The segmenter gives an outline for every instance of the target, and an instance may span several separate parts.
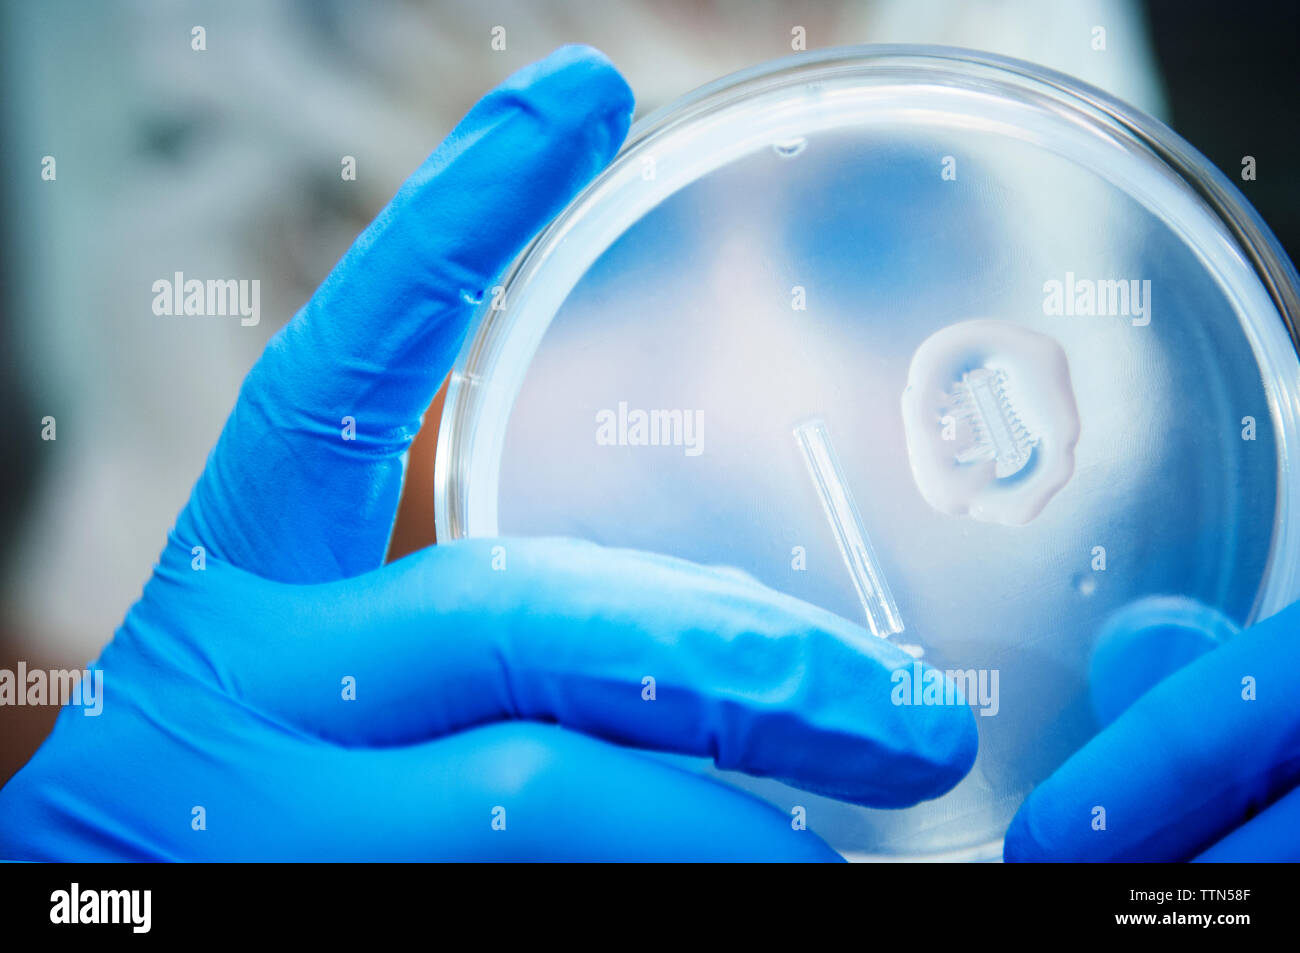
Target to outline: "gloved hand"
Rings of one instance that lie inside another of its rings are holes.
[[[1154,684],[1029,796],[1010,825],[1003,852],[1007,861],[1300,861],[1300,698],[1295,685],[1300,668],[1300,605],[1296,605],[1236,635],[1229,633],[1222,617],[1206,609],[1171,609],[1167,601],[1156,600],[1112,624],[1092,671],[1093,693],[1103,717],[1124,707],[1134,694],[1139,672]]]
[[[632,94],[608,61],[591,49],[569,47],[520,72],[476,106],[350,250],[305,308],[273,339],[243,385],[238,402],[144,592],[101,657],[105,702],[98,718],[67,707],[45,745],[0,794],[0,856],[13,859],[835,858],[810,831],[793,830],[790,817],[749,796],[624,746],[712,756],[718,764],[867,804],[900,806],[942,793],[963,775],[974,759],[976,732],[967,707],[893,707],[890,672],[912,658],[845,621],[726,571],[570,541],[482,540],[440,545],[382,568],[409,444],[462,339],[471,306],[506,262],[614,155],[628,128]],[[343,440],[344,416],[355,419],[355,440]],[[646,676],[655,678],[654,701],[643,697]]]

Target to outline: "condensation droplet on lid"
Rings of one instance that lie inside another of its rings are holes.
[[[773,149],[777,155],[783,158],[792,158],[802,152],[807,144],[806,138],[800,137],[782,141],[774,144]]]

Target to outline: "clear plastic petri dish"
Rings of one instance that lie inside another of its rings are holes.
[[[438,537],[567,535],[740,568],[768,585],[840,614],[965,681],[981,739],[976,768],[949,794],[904,810],[870,810],[816,797],[771,781],[725,776],[783,809],[805,805],[810,826],[849,858],[992,859],[1023,796],[1099,729],[1089,698],[1088,663],[1105,620],[1144,597],[1185,596],[1245,626],[1300,597],[1296,527],[1297,275],[1269,231],[1229,181],[1168,128],[1078,81],[1023,62],[955,49],[885,46],[801,54],[721,80],[638,122],[617,159],[519,257],[477,315],[451,380],[436,459]]]

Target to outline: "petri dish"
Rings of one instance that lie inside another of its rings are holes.
[[[1235,186],[1164,125],[1071,78],[1017,60],[957,49],[885,45],[799,54],[721,80],[638,122],[619,156],[516,260],[477,314],[451,379],[436,458],[438,537],[566,535],[740,568],[768,585],[845,616],[965,681],[981,738],[973,772],[947,795],[903,810],[873,810],[822,799],[768,780],[723,776],[785,810],[804,805],[810,826],[850,859],[997,859],[1004,831],[1024,795],[1100,728],[1089,701],[1088,663],[1105,621],[1141,599],[1176,596],[1202,603],[1243,627],[1300,596],[1296,517],[1297,273]]]

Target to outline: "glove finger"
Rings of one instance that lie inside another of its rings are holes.
[[[1196,858],[1196,862],[1242,862],[1293,863],[1300,862],[1300,787],[1284,796],[1256,817],[1229,834]]]
[[[302,311],[273,339],[245,381],[237,404],[176,528],[180,539],[245,570],[279,581],[310,582],[343,578],[381,565],[400,491],[405,455],[428,405],[455,356],[475,306],[470,301],[616,152],[629,126],[633,96],[605,56],[587,47],[566,47],[516,74],[476,105],[350,249]]]
[[[1003,854],[1007,860],[1170,861],[1185,859],[1206,848],[1300,780],[1300,705],[1290,683],[1291,674],[1300,669],[1300,606],[1295,606],[1245,631],[1154,686],[1029,795],[1011,824]]]
[[[1109,724],[1155,684],[1238,634],[1241,630],[1223,614],[1195,600],[1181,597],[1158,596],[1138,600],[1126,606],[1107,619],[1094,647],[1090,663],[1089,684],[1093,708],[1100,725]]]
[[[558,728],[526,722],[500,723],[414,746],[343,749],[232,710],[229,698],[144,670],[144,682],[116,686],[103,718],[86,719],[66,709],[55,732],[64,743],[47,745],[0,793],[0,858],[45,861],[167,861],[688,860],[837,860],[812,831],[793,829],[791,816],[734,789],[640,754]],[[194,807],[202,807],[203,828],[192,826]],[[162,696],[140,691],[162,681]]]
[[[402,859],[530,861],[839,861],[838,855],[810,830],[794,830],[792,817],[749,795],[715,781],[553,725],[517,722],[486,726],[416,746],[351,753],[357,769],[346,772],[356,790],[353,801],[369,813],[374,839]]]
[[[910,655],[829,613],[731,574],[668,558],[563,540],[466,540],[431,548],[354,580],[309,587],[287,587],[243,575],[237,587],[222,581],[207,607],[187,611],[205,617],[204,630],[226,633],[220,646],[203,646],[204,662],[227,691],[275,719],[332,741],[352,745],[392,745],[445,735],[493,720],[512,718],[552,721],[620,743],[713,757],[719,766],[789,781],[808,790],[875,806],[900,806],[943,793],[970,769],[977,743],[973,715],[951,681],[945,705],[902,705],[896,699],[898,681],[921,673]],[[163,565],[156,585],[186,584],[187,564]],[[159,619],[160,627],[184,631],[183,620]],[[169,611],[174,599],[159,598],[160,611]]]

